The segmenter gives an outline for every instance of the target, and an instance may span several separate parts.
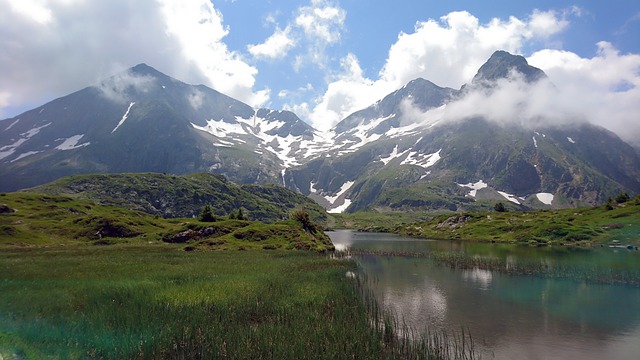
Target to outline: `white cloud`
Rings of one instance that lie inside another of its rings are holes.
[[[640,122],[637,117],[640,112],[640,54],[622,54],[609,43],[605,42],[599,42],[597,55],[592,58],[583,58],[574,53],[560,50],[541,50],[531,55],[528,60],[532,65],[542,68],[557,86],[563,95],[564,106],[569,107],[593,123],[604,127],[615,132],[622,138],[629,142],[640,144]]]
[[[554,125],[559,126],[582,121],[586,119],[575,107],[566,102],[566,95],[556,88],[549,79],[544,78],[533,84],[526,82],[521,74],[513,72],[507,78],[497,80],[494,86],[487,88],[480,86],[467,88],[468,92],[461,99],[451,102],[443,110],[433,110],[432,113],[439,111],[443,122],[462,120],[475,117],[482,117],[490,121],[505,125],[516,124],[532,129]]]
[[[195,90],[194,92],[188,95],[187,99],[192,108],[196,110],[200,109],[204,102],[204,93],[198,90]]]
[[[295,46],[295,40],[290,36],[291,28],[287,26],[284,30],[277,27],[274,33],[262,43],[254,45],[248,45],[247,49],[255,58],[262,59],[275,59],[285,57],[290,49]]]
[[[295,19],[295,23],[302,28],[307,36],[315,38],[326,44],[334,43],[340,40],[341,36],[341,31],[343,27],[346,16],[346,12],[339,6],[330,4],[328,1],[320,0],[313,0],[310,6],[300,7],[299,14]]]
[[[0,2],[0,46],[3,50],[0,56],[0,67],[3,79],[0,88],[4,100],[0,107],[0,113],[6,108],[16,108],[24,104],[36,104],[64,95],[142,62],[183,81],[196,84],[202,83],[255,106],[265,103],[269,97],[269,89],[254,90],[257,69],[246,62],[241,55],[229,50],[223,40],[230,30],[224,26],[222,16],[208,0],[137,0],[88,1],[76,0],[13,0]]]
[[[103,96],[115,102],[122,103],[128,102],[127,93],[131,87],[138,92],[145,92],[149,91],[155,82],[155,77],[139,75],[127,71],[111,77],[105,80],[100,82],[97,86]]]
[[[295,68],[298,69],[305,63],[310,62],[322,68],[326,67],[326,61],[325,51],[327,47],[340,41],[346,17],[346,11],[339,6],[333,4],[326,0],[312,0],[310,5],[298,8],[298,14],[294,22],[296,27],[302,30],[307,47],[307,54],[304,56],[299,55],[296,59]]]
[[[229,51],[222,39],[227,35],[229,30],[223,26],[222,14],[215,9],[210,1],[204,0],[191,1],[171,0],[160,0],[162,13],[166,24],[166,33],[176,39],[180,45],[183,57],[197,68],[207,79],[210,85],[217,90],[230,96],[255,106],[264,104],[269,98],[269,90],[255,92],[251,91],[255,83],[255,77],[258,71],[243,60],[239,54]]]
[[[528,27],[531,32],[531,36],[538,36],[543,38],[547,38],[562,31],[568,27],[569,23],[566,18],[562,17],[555,11],[549,11],[545,12],[537,10],[534,10],[529,20],[529,25]]]
[[[326,92],[318,98],[312,109],[308,109],[311,124],[320,129],[328,129],[351,113],[371,104],[385,95],[403,86],[410,81],[419,77],[427,79],[440,86],[458,88],[470,81],[479,68],[495,50],[500,49],[519,54],[524,44],[533,40],[545,40],[568,26],[565,13],[536,11],[527,19],[521,20],[511,16],[508,20],[494,19],[482,25],[477,18],[467,12],[452,12],[436,20],[432,19],[417,23],[413,33],[400,33],[397,40],[390,48],[386,63],[380,71],[378,79],[368,79],[363,77],[361,72],[346,69],[343,62],[343,73],[328,84]],[[354,55],[348,55],[344,61],[351,64],[358,63]]]
[[[443,108],[432,109],[425,112],[410,104],[403,107],[403,114],[408,122],[438,122],[443,123],[477,117],[482,117],[490,121],[503,125],[518,124],[534,130],[538,128],[550,126],[563,126],[586,122],[601,126],[615,132],[625,141],[640,145],[640,122],[637,117],[640,112],[640,55],[632,54],[621,55],[610,43],[600,42],[597,56],[590,58],[583,58],[571,52],[558,50],[543,50],[535,53],[529,59],[530,64],[542,68],[550,77],[533,84],[527,83],[520,74],[512,73],[508,78],[499,80],[490,88],[476,87],[470,86],[465,96],[448,104]]]
[[[326,91],[318,101],[316,106],[311,111],[305,107],[307,113],[307,117],[314,127],[320,130],[327,130],[345,117],[345,115],[365,107],[372,103],[371,99],[379,98],[390,92],[385,83],[380,81],[375,82],[363,76],[363,73],[357,58],[354,54],[349,54],[341,60],[342,72],[336,76],[336,80],[330,83]]]
[[[52,11],[44,4],[48,1],[26,0],[8,0],[8,4],[13,12],[40,25],[45,25],[51,22],[53,18]]]

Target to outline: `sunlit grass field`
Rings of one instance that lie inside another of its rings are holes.
[[[362,314],[364,308],[344,273],[353,265],[314,254],[299,252],[186,252],[165,246],[114,246],[68,249],[27,249],[3,250],[0,259],[0,354],[39,359],[51,356],[62,358],[173,358],[225,357],[232,358],[328,357],[350,354],[368,353],[366,347],[377,345],[363,340],[374,330]],[[336,322],[336,318],[349,323],[348,327]]]
[[[345,275],[356,266],[350,262],[306,251],[202,251],[186,252],[174,245],[113,245],[36,248],[4,248],[0,254],[0,355],[5,359],[84,359],[88,358],[121,359],[232,358],[236,359],[285,358],[333,359],[348,358],[427,358],[439,352],[425,341],[410,342],[396,337],[394,320],[374,321],[383,318],[354,279]]]

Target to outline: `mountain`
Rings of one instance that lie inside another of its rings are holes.
[[[549,80],[542,70],[528,65],[525,58],[498,50],[479,70],[471,82],[458,90],[439,87],[423,79],[417,79],[369,107],[347,117],[333,129],[334,150],[329,157],[315,159],[303,165],[286,170],[286,185],[314,199],[333,211],[354,211],[366,209],[379,211],[400,210],[412,211],[435,210],[492,209],[497,202],[505,202],[510,209],[555,208],[599,204],[621,192],[640,193],[640,157],[637,151],[609,131],[575,119],[559,124],[544,118],[521,119],[514,115],[508,119],[497,120],[489,114],[470,115],[454,118],[450,115],[470,104],[481,107],[500,96],[490,96],[499,91],[510,91],[499,87],[507,85],[526,92],[537,86],[545,86],[545,91],[560,91]],[[512,104],[489,104],[499,110]]]
[[[278,184],[312,198],[331,212],[351,212],[364,209],[383,211],[403,210],[407,211],[492,209],[497,202],[504,202],[509,209],[556,208],[599,204],[621,192],[640,193],[640,153],[610,132],[580,119],[535,112],[534,94],[560,92],[542,70],[529,65],[524,57],[497,50],[470,81],[459,89],[444,88],[424,79],[416,79],[368,107],[349,115],[327,133],[320,133],[302,121],[293,112],[253,108],[205,86],[188,85],[141,64],[96,84],[10,119],[0,121],[0,191],[8,191],[42,184],[68,175],[94,173],[154,172],[180,175],[200,172],[220,174],[239,184]]]
[[[81,200],[86,200],[103,205],[110,205],[168,218],[188,218],[198,216],[205,204],[212,207],[214,215],[225,216],[242,208],[246,216],[251,219],[269,223],[289,218],[292,211],[299,207],[304,207],[315,221],[324,222],[327,217],[324,209],[305,196],[279,186],[269,185],[237,185],[220,175],[200,173],[179,176],[156,173],[128,173],[126,174],[80,175],[65,177],[56,181],[28,189],[29,192],[55,196],[66,196]]]
[[[295,165],[314,152],[316,144],[316,132],[291,112],[256,109],[207,87],[189,85],[169,77],[144,64],[140,64],[118,75],[0,123],[0,190],[9,191],[45,183],[68,175],[88,173],[153,172],[180,174],[199,172],[216,172],[240,183],[279,183],[282,170],[287,166]]]

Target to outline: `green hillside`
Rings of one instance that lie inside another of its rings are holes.
[[[87,200],[105,205],[112,205],[128,209],[141,211],[167,218],[187,218],[197,216],[205,205],[211,205],[216,216],[226,216],[242,207],[249,219],[265,222],[272,222],[287,219],[291,210],[301,206],[309,211],[313,219],[320,222],[326,221],[326,213],[323,208],[305,196],[275,185],[238,185],[219,175],[202,173],[180,176],[155,173],[126,173],[124,174],[92,175],[78,175],[63,178],[53,182],[30,189],[27,191],[51,195],[58,195]]]
[[[475,212],[439,215],[427,221],[404,224],[388,230],[405,235],[437,239],[455,239],[481,241],[524,243],[535,245],[566,245],[589,246],[600,244],[630,245],[635,247],[640,245],[640,196],[635,199],[617,204],[605,205],[596,207],[558,210],[544,210],[525,212]]]
[[[0,247],[23,247],[90,244],[105,245],[124,243],[179,243],[186,250],[268,249],[296,249],[322,251],[331,250],[333,246],[327,236],[314,228],[310,229],[300,222],[292,220],[282,221],[271,224],[245,220],[238,220],[222,217],[214,222],[201,222],[197,219],[165,219],[142,212],[106,205],[101,205],[85,200],[76,199],[66,196],[55,196],[24,192],[0,194]]]

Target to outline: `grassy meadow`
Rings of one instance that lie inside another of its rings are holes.
[[[226,252],[184,252],[174,246],[124,246],[104,247],[40,248],[4,250],[0,258],[0,355],[17,354],[21,357],[39,359],[51,356],[61,358],[252,358],[337,357],[348,354],[364,354],[383,350],[378,342],[363,341],[374,334],[354,287],[346,279],[345,274],[353,265],[306,252],[230,251]]]
[[[202,222],[195,219],[164,219],[143,213],[66,197],[24,193],[0,194],[0,359],[204,359],[217,358],[246,359],[285,358],[308,359],[451,358],[467,359],[475,357],[469,338],[436,334],[418,339],[410,338],[411,332],[393,317],[382,313],[356,275],[354,262],[326,255],[333,247],[325,234],[303,221],[289,220],[270,224],[219,217],[216,222]]]
[[[472,212],[439,214],[415,213],[378,213],[362,212],[351,214],[332,214],[336,228],[346,227],[367,231],[390,232],[402,235],[434,239],[447,239],[489,242],[526,244],[538,246],[555,245],[584,247],[604,245],[623,245],[640,246],[640,197],[623,203],[613,205],[608,209],[606,205],[588,208],[577,208],[553,210],[491,212]]]

